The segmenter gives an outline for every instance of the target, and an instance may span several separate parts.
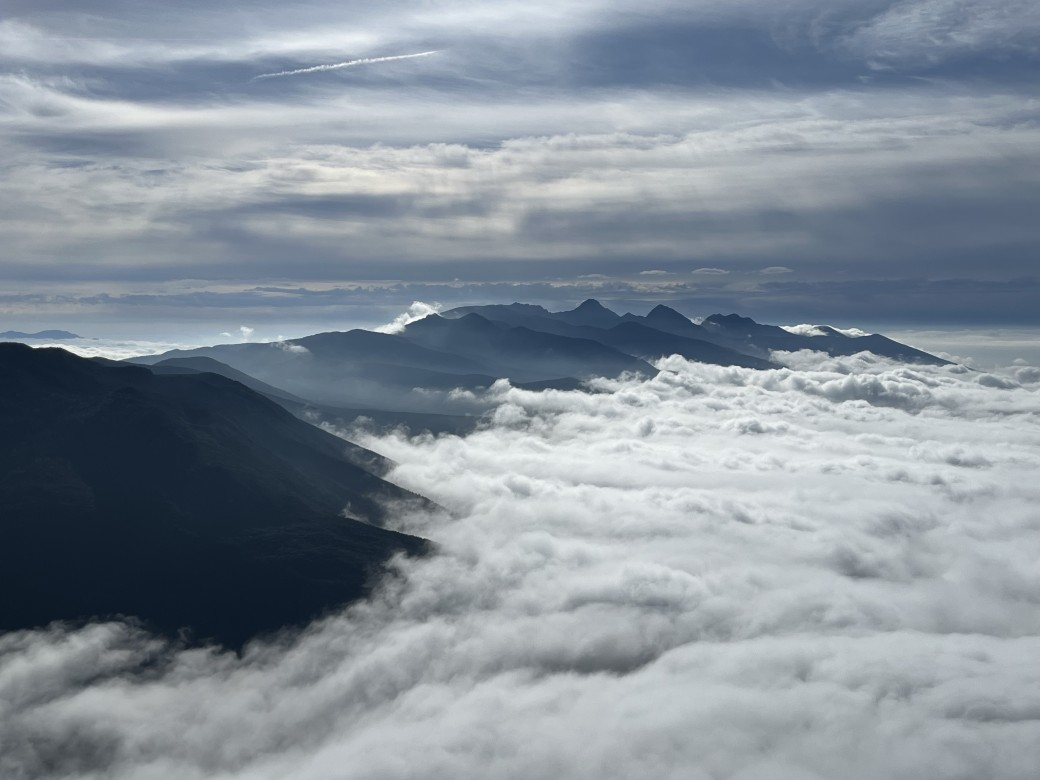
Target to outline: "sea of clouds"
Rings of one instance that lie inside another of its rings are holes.
[[[241,658],[208,649],[181,650],[117,623],[0,636],[0,774],[5,778],[645,778],[803,780],[826,778],[1036,778],[1040,752],[1040,370],[1023,366],[998,376],[957,367],[905,366],[862,355],[842,359],[798,352],[779,356],[790,368],[762,372],[664,359],[656,379],[598,380],[593,393],[520,391],[500,382],[487,426],[464,438],[354,435],[399,463],[392,478],[452,509],[451,515],[401,517],[402,528],[437,541],[437,556],[398,562],[377,596],[296,634],[250,646]]]

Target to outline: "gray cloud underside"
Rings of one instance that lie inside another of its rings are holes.
[[[637,13],[611,2],[487,4],[251,4],[246,14],[200,4],[176,13],[154,4],[94,3],[88,16],[77,4],[16,5],[0,25],[0,225],[6,248],[0,274],[54,290],[53,277],[88,279],[326,280],[491,278],[533,282],[554,275],[617,274],[709,268],[750,273],[769,266],[788,266],[804,280],[906,278],[1005,280],[1032,273],[1039,236],[1032,206],[1040,195],[1036,84],[1040,17],[1033,2],[820,2],[804,0],[779,9],[757,2],[654,3]],[[437,55],[249,83],[255,75],[435,49]],[[991,317],[1020,305],[1002,298],[987,305]]]
[[[424,561],[401,562],[379,597],[293,637],[253,646],[241,660],[205,651],[178,652],[114,624],[0,637],[0,771],[5,777],[122,778],[410,778],[866,778],[893,777],[1032,779],[1040,759],[1040,622],[1037,595],[1040,418],[1037,413],[1038,372],[1023,367],[1018,377],[800,353],[777,356],[797,369],[762,372],[664,361],[665,372],[650,382],[603,381],[600,394],[529,393],[496,386],[498,408],[489,427],[466,438],[361,440],[401,463],[393,478],[457,510],[456,518],[411,516],[404,526],[439,541],[441,553]]]

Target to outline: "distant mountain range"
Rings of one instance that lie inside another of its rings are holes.
[[[309,421],[466,434],[475,427],[488,403],[478,391],[502,379],[533,390],[581,388],[591,376],[656,375],[652,361],[667,354],[724,366],[769,369],[773,351],[811,349],[842,356],[866,350],[900,361],[938,364],[946,361],[879,335],[852,336],[824,326],[795,333],[733,314],[709,316],[698,324],[663,305],[642,316],[620,315],[590,299],[570,311],[554,312],[528,304],[461,307],[416,321],[394,335],[359,330],[323,333],[283,342],[223,345],[138,358],[135,365],[11,343],[0,343],[0,590],[0,630],[39,626],[54,620],[129,615],[169,634],[188,627],[194,636],[237,646],[259,633],[307,621],[325,610],[365,595],[384,561],[397,550],[417,555],[428,549],[426,541],[384,529],[386,507],[429,503],[383,479],[389,464],[378,455],[324,432]]]
[[[33,349],[18,343],[0,343],[0,591],[0,630],[43,625],[51,621],[130,614],[167,633],[190,627],[195,636],[238,645],[257,633],[307,621],[327,609],[365,594],[383,561],[395,552],[423,553],[425,541],[384,529],[386,502],[424,504],[428,502],[380,478],[387,465],[381,457],[301,421],[251,388],[212,373],[166,371],[125,364],[105,365],[56,349]]]
[[[58,340],[66,340],[81,339],[82,337],[74,333],[62,330],[44,330],[33,333],[26,333],[18,331],[8,331],[0,332],[0,340],[7,339]]]
[[[645,316],[615,313],[591,298],[572,310],[556,312],[525,303],[460,307],[412,322],[395,335],[359,330],[323,333],[283,342],[222,345],[137,358],[135,362],[171,368],[213,371],[242,381],[299,415],[348,425],[359,418],[380,428],[404,425],[415,431],[462,432],[472,429],[484,408],[474,395],[451,391],[485,389],[502,377],[529,389],[575,388],[591,377],[633,373],[651,377],[658,371],[650,362],[675,353],[690,360],[719,365],[763,369],[776,368],[771,356],[774,351],[819,350],[835,356],[867,351],[903,362],[941,364],[942,359],[879,335],[851,336],[823,325],[804,335],[735,315],[711,315],[698,324],[673,309],[659,304]]]

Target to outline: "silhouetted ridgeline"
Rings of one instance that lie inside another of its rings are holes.
[[[19,344],[0,343],[0,529],[0,630],[36,626],[53,620],[133,615],[166,632],[190,626],[195,635],[237,645],[259,632],[305,622],[329,608],[364,595],[382,563],[396,551],[422,552],[426,542],[381,528],[385,501],[425,501],[375,476],[382,458],[303,422],[242,384],[208,373],[157,375],[141,365],[105,366],[58,349],[35,349]]]
[[[551,312],[539,306],[521,303],[462,307],[412,322],[396,335],[359,330],[323,333],[279,343],[247,343],[181,350],[135,359],[139,363],[216,371],[248,383],[243,374],[252,379],[253,387],[297,414],[350,425],[358,416],[382,429],[402,425],[416,431],[465,433],[473,428],[484,407],[467,396],[449,392],[456,389],[480,391],[501,378],[530,389],[574,388],[590,377],[618,375],[626,371],[651,376],[657,373],[650,361],[673,354],[704,363],[760,369],[774,368],[771,351],[819,350],[832,355],[848,355],[867,350],[900,361],[939,364],[946,361],[878,335],[855,337],[822,326],[811,335],[799,334],[734,315],[713,315],[700,324],[661,304],[645,315],[617,314],[591,298],[571,311]]]

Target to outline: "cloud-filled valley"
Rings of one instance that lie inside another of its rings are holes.
[[[820,778],[829,777],[1032,778],[1040,758],[1039,595],[1040,419],[1036,371],[997,376],[950,366],[904,366],[865,354],[833,358],[806,352],[776,356],[789,367],[764,371],[663,360],[654,379],[596,379],[596,393],[518,390],[503,382],[491,388],[496,408],[484,427],[466,437],[348,434],[398,463],[392,479],[450,508],[451,514],[401,516],[402,529],[435,540],[438,555],[399,562],[377,595],[296,635],[250,646],[243,656],[174,648],[115,624],[8,634],[0,638],[0,700],[4,709],[0,768],[5,777],[575,777]]]

